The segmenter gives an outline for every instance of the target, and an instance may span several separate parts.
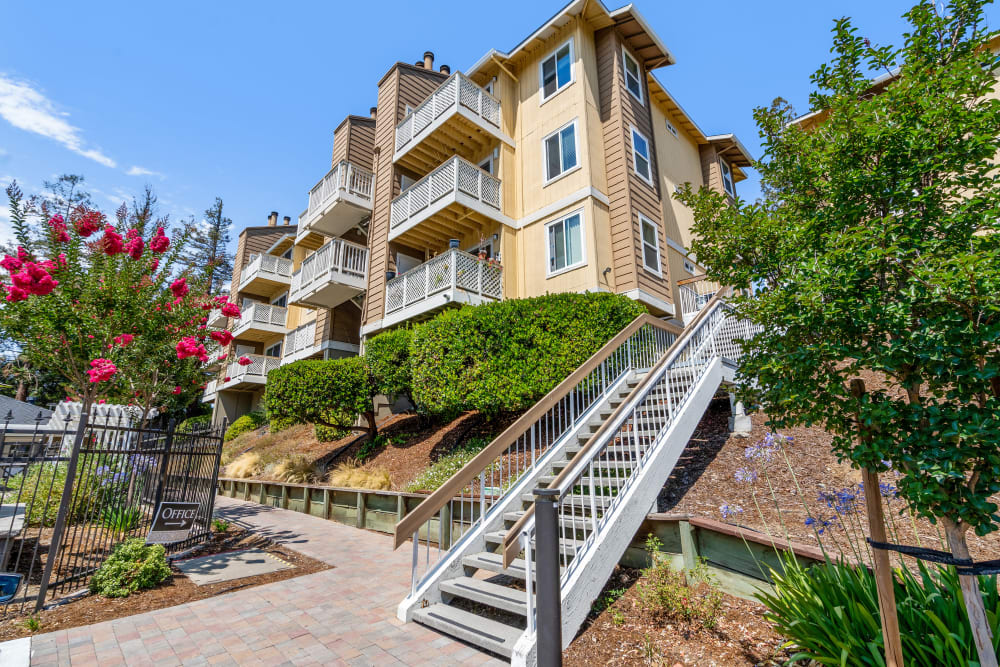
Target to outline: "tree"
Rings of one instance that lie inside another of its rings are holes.
[[[144,417],[152,407],[168,410],[183,408],[202,392],[205,377],[200,364],[208,359],[204,344],[209,336],[227,346],[231,340],[229,332],[208,332],[205,326],[207,310],[221,305],[229,316],[239,317],[239,309],[224,298],[210,299],[194,276],[176,275],[175,268],[183,252],[184,236],[169,239],[162,226],[149,224],[153,201],[146,197],[130,218],[124,205],[117,212],[114,225],[98,210],[75,207],[67,220],[57,213],[48,220],[42,240],[33,241],[27,233],[16,233],[19,245],[14,255],[8,254],[0,262],[11,278],[0,314],[0,329],[6,338],[18,343],[26,360],[34,367],[61,373],[71,393],[88,409],[95,400],[110,400],[140,405]],[[15,183],[7,189],[12,221],[24,227],[30,211]]]
[[[1000,490],[1000,236],[1000,186],[993,161],[1000,150],[1000,102],[987,96],[996,87],[995,60],[986,45],[993,36],[982,27],[984,0],[953,0],[939,14],[932,3],[922,2],[904,14],[910,25],[900,48],[872,46],[846,18],[835,22],[832,61],[813,74],[812,125],[806,129],[783,100],[754,111],[766,153],[760,163],[764,197],[757,203],[729,202],[713,191],[684,189],[677,197],[694,209],[694,251],[713,279],[740,288],[764,285],[757,298],[736,298],[736,313],[765,328],[746,344],[744,395],[765,407],[772,428],[823,422],[832,434],[835,453],[855,466],[884,472],[890,464],[902,474],[897,489],[916,513],[943,526],[952,555],[968,559],[967,531],[982,535],[998,529],[998,507],[990,498]],[[962,576],[962,588],[982,665],[997,665],[975,577]],[[868,376],[870,394],[853,398],[847,382],[859,376]],[[886,74],[873,85],[872,71]]]
[[[201,268],[209,294],[214,295],[220,293],[224,284],[232,274],[234,257],[227,251],[230,240],[231,219],[223,215],[223,200],[217,196],[214,203],[205,213],[205,222],[201,225],[192,224],[191,251],[189,261],[191,266]]]

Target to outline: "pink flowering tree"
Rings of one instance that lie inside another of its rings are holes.
[[[67,219],[26,203],[15,183],[7,189],[17,246],[16,252],[0,258],[0,304],[0,329],[7,339],[17,342],[32,365],[58,372],[66,379],[67,397],[82,401],[86,410],[95,402],[104,401],[137,405],[144,419],[152,407],[169,411],[185,407],[202,394],[207,377],[202,365],[209,360],[208,346],[212,338],[225,346],[232,340],[229,332],[211,332],[205,327],[209,310],[222,306],[236,317],[239,309],[222,297],[211,298],[204,294],[203,286],[176,268],[183,254],[183,235],[171,240],[164,227],[134,215],[129,217],[123,205],[112,220],[96,209],[76,208]],[[40,214],[41,233],[27,234],[27,217]]]

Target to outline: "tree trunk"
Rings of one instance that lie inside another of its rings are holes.
[[[376,415],[374,411],[368,411],[363,414],[368,424],[368,432],[371,439],[374,439],[376,436],[378,431],[377,426]]]
[[[25,381],[19,379],[17,386],[15,400],[22,402],[26,401],[27,395],[27,385]]]
[[[960,582],[966,609],[969,619],[981,667],[997,667],[997,657],[993,647],[992,638],[986,615],[983,601],[976,576],[960,576]],[[943,523],[953,557],[957,559],[971,559],[966,540],[966,531],[950,520],[944,518]]]

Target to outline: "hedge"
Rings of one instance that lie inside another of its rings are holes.
[[[212,418],[212,414],[205,414],[187,418],[180,422],[176,427],[176,431],[180,433],[188,433],[205,430],[211,426]]]
[[[224,436],[224,441],[228,442],[242,434],[257,429],[268,421],[267,417],[264,412],[255,411],[243,415],[234,421],[226,430]]]
[[[412,401],[412,378],[409,354],[412,333],[410,329],[400,328],[383,333],[370,339],[366,343],[364,356],[376,393],[392,398],[403,396]]]
[[[414,329],[410,345],[410,361],[414,401],[431,413],[450,417],[463,410],[474,409],[490,414],[527,409],[645,310],[640,304],[624,296],[605,293],[577,294],[568,293],[525,299],[510,300],[479,306],[448,310]]]
[[[373,397],[373,388],[364,359],[360,357],[346,357],[333,360],[301,360],[269,372],[266,387],[268,417],[271,421],[285,424],[308,422],[333,428],[352,429],[358,415],[366,415],[370,426],[374,424]]]

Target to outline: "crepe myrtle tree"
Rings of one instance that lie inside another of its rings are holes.
[[[184,237],[171,240],[162,226],[151,225],[141,216],[128,216],[124,205],[110,222],[98,209],[75,207],[67,219],[60,214],[45,217],[41,238],[30,238],[26,218],[33,212],[15,183],[6,189],[17,246],[15,254],[5,254],[0,264],[6,275],[0,275],[0,285],[5,296],[0,309],[0,328],[6,337],[18,342],[26,358],[34,367],[54,370],[65,378],[72,397],[82,401],[85,411],[95,402],[112,401],[138,406],[144,419],[153,406],[167,412],[187,406],[204,389],[205,377],[201,364],[209,360],[205,344],[210,337],[226,346],[233,340],[229,331],[209,331],[206,327],[207,311],[220,306],[228,316],[239,317],[239,308],[222,297],[210,298],[184,273],[177,274],[174,267],[181,256]]]
[[[913,511],[942,526],[953,556],[968,559],[967,531],[984,535],[998,529],[998,508],[993,499],[1000,490],[1000,197],[995,158],[1000,150],[1000,103],[997,99],[997,60],[986,45],[997,33],[984,30],[983,0],[953,0],[939,12],[932,3],[920,2],[904,15],[909,24],[900,48],[874,46],[846,19],[835,21],[832,59],[812,76],[811,121],[804,124],[782,100],[754,112],[765,151],[759,164],[763,196],[757,203],[733,202],[707,189],[684,188],[676,197],[694,210],[693,251],[713,279],[738,288],[758,288],[758,295],[734,300],[738,314],[764,327],[745,347],[743,393],[766,409],[772,428],[821,423],[834,434],[833,451],[856,467],[885,471],[890,465],[902,475],[897,488]],[[973,576],[960,578],[982,665],[996,665],[983,606]],[[869,393],[852,397],[849,380],[867,378]],[[872,72],[886,75],[873,85]]]

